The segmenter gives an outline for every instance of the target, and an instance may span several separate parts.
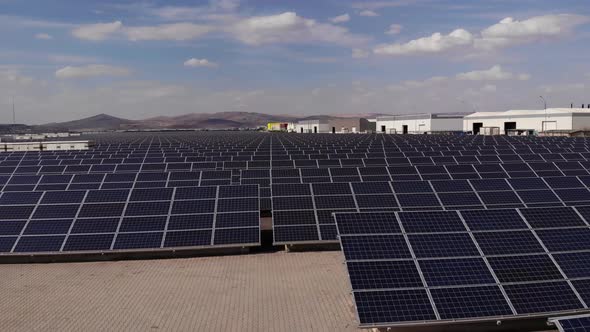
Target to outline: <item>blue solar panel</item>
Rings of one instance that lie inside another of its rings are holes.
[[[146,202],[128,203],[125,213],[126,216],[142,216],[163,215],[167,215],[169,211],[170,201],[164,202]]]
[[[522,282],[540,281],[547,280],[557,280],[563,278],[560,272],[548,255],[524,255],[522,256],[500,257],[489,257],[487,260],[501,283]]]
[[[83,204],[77,217],[85,218],[102,217],[117,217],[121,216],[126,205],[121,203],[120,204],[114,203],[108,203],[106,204]]]
[[[504,230],[527,229],[528,227],[519,214],[517,210],[513,209],[499,209],[497,210],[481,210],[461,211],[460,213],[467,224],[472,231],[499,230]]]
[[[70,235],[67,239],[64,245],[63,251],[100,251],[109,250],[113,241],[114,234],[87,234],[85,235]]]
[[[259,226],[260,222],[259,211],[255,212],[228,213],[218,213],[216,217],[215,223],[215,227],[218,228],[244,227],[255,227]]]
[[[39,205],[36,209],[32,218],[37,219],[65,218],[75,218],[80,206],[77,204],[69,204],[67,205]]]
[[[464,233],[440,233],[436,234],[422,234],[408,235],[409,240],[416,257],[421,258],[459,257],[479,256],[479,253],[475,245],[468,234]]]
[[[274,226],[274,243],[280,244],[282,243],[305,242],[309,241],[313,242],[321,240],[318,233],[318,229],[316,225],[296,225],[292,226]]]
[[[114,249],[138,249],[155,248],[159,248],[161,244],[162,240],[163,234],[162,232],[147,232],[143,233],[121,233],[117,235],[114,245]]]
[[[590,250],[590,229],[586,228],[571,228],[569,229],[561,229],[537,230],[536,232],[539,237],[548,250],[552,252],[569,251]]]
[[[512,311],[498,286],[492,286],[463,287],[459,288],[440,288],[431,290],[432,297],[438,311],[441,319],[478,318],[494,316],[512,315]]]
[[[168,230],[180,230],[203,229],[213,229],[214,215],[212,214],[193,214],[191,215],[176,215],[170,216],[168,226]]]
[[[88,203],[111,202],[123,202],[127,201],[127,197],[129,196],[129,190],[89,190],[85,202]]]
[[[584,308],[571,288],[567,283],[563,282],[551,282],[523,284],[515,284],[505,285],[504,288],[518,314],[546,313],[560,311],[579,309]]]
[[[216,229],[213,238],[213,245],[222,245],[245,244],[260,244],[260,231],[258,227],[252,227],[250,228],[222,228]]]
[[[57,191],[53,192],[49,191],[44,194],[42,199],[41,204],[77,203],[81,203],[84,199],[86,192],[84,191]]]
[[[559,317],[549,320],[554,322],[559,329],[560,332],[586,332],[590,331],[590,316],[586,315],[579,315],[577,316]]]
[[[391,288],[402,288],[423,287],[420,275],[413,260],[406,261],[379,261],[357,262],[348,262],[347,265],[353,290],[375,289],[380,288],[384,289]]]
[[[211,244],[212,238],[212,230],[195,230],[193,231],[179,231],[167,232],[164,244],[164,247],[180,247],[207,246]]]
[[[234,212],[255,211],[259,211],[259,198],[235,198],[233,199],[222,199],[218,200],[217,207],[217,212]]]
[[[17,240],[19,238],[15,236],[13,237],[0,237],[0,252],[5,253],[9,252],[11,251],[14,244]]]
[[[566,207],[555,207],[551,208],[522,209],[521,212],[530,225],[534,228],[547,228],[564,227],[587,226],[584,222],[572,208]]]
[[[401,234],[401,229],[397,221],[395,213],[340,213],[335,215],[338,222],[338,226],[339,234],[345,235],[346,234],[391,234],[396,233]]]
[[[14,252],[55,252],[60,250],[65,238],[65,235],[59,235],[55,236],[21,236],[18,241],[15,248],[14,247]]]
[[[590,276],[590,252],[575,252],[573,253],[552,254],[557,263],[568,278],[582,278]]]
[[[416,290],[375,291],[359,292],[355,292],[354,296],[357,307],[357,311],[361,326],[366,325],[381,324],[387,322],[392,323],[399,322],[418,321],[435,320],[436,316],[428,298],[427,292],[421,288]]]
[[[523,230],[524,231],[512,231],[490,232],[474,233],[474,236],[484,254],[487,255],[509,255],[520,254],[545,253],[544,249],[532,232]]]
[[[79,218],[75,221],[70,233],[112,233],[116,232],[119,224],[120,220],[119,218],[103,218],[81,219]]]
[[[434,192],[428,181],[406,181],[404,182],[394,182],[392,183],[394,191],[399,194],[400,193],[425,193]]]
[[[440,202],[435,194],[398,194],[397,197],[399,203],[402,208],[421,207],[431,208],[440,206]]]
[[[74,219],[51,219],[49,220],[31,220],[27,225],[24,231],[24,235],[34,235],[57,234],[67,234]]]
[[[314,204],[312,198],[309,196],[300,196],[298,197],[273,197],[272,202],[273,206],[273,210],[314,210]]]
[[[142,217],[124,218],[121,223],[119,230],[121,232],[130,232],[153,231],[164,231],[167,220],[167,216],[148,216],[146,217]]]
[[[487,192],[478,192],[479,196],[485,205],[496,205],[517,204],[521,204],[520,200],[516,193],[512,191],[491,191]]]
[[[482,258],[462,258],[460,259],[432,259],[419,261],[420,267],[426,282],[430,287],[441,286],[456,286],[482,284],[494,284],[495,280]]]
[[[16,205],[37,204],[43,193],[39,192],[4,192],[0,197],[0,205]]]
[[[393,194],[382,194],[380,195],[359,195],[355,196],[356,203],[360,209],[389,209],[398,207],[397,200]]]
[[[467,231],[462,221],[456,212],[440,211],[436,211],[434,212],[426,212],[418,214],[409,212],[399,212],[398,216],[404,228],[407,233],[422,233],[445,232],[465,232]]]
[[[314,196],[315,206],[318,209],[337,209],[356,208],[355,201],[352,195],[347,196],[346,194],[342,196]]]
[[[156,189],[137,189],[133,190],[130,197],[129,201],[166,201],[172,199],[173,189],[169,188],[158,188]]]
[[[21,231],[24,227],[26,223],[26,220],[1,220],[0,223],[0,236],[11,235],[19,235]]]

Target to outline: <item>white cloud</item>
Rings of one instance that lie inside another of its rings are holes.
[[[237,10],[240,4],[240,0],[211,0],[208,5],[191,7],[189,6],[167,6],[155,8],[147,7],[142,9],[149,14],[154,15],[162,19],[172,21],[198,20],[201,19],[206,18],[210,15],[229,13]]]
[[[189,59],[184,62],[184,66],[191,67],[202,67],[213,68],[218,67],[218,64],[210,61],[206,59],[202,59],[193,58]]]
[[[189,23],[176,23],[172,24],[168,24],[153,26],[127,27],[124,32],[131,41],[149,40],[174,40],[178,41],[195,39],[204,35],[212,31],[212,27],[204,25]]]
[[[54,38],[50,35],[46,33],[39,33],[35,35],[36,40],[37,39],[44,40],[50,40]]]
[[[352,50],[352,58],[358,59],[362,58],[366,58],[369,56],[369,52],[365,50],[356,48]]]
[[[385,34],[392,35],[396,35],[400,33],[403,27],[402,25],[398,24],[391,24],[388,29],[385,33]]]
[[[482,81],[490,81],[509,80],[513,79],[522,80],[528,80],[531,76],[527,74],[515,74],[510,72],[504,71],[500,65],[496,65],[486,70],[483,70],[467,72],[456,75],[457,80]]]
[[[182,22],[149,26],[124,26],[121,22],[90,24],[80,26],[73,30],[72,34],[80,39],[93,40],[103,40],[117,33],[132,41],[155,40],[173,40],[180,41],[196,39],[212,32],[218,32],[217,36],[230,36],[248,45],[258,45],[276,43],[325,43],[346,46],[354,46],[365,43],[371,39],[367,36],[350,33],[347,28],[329,23],[321,23],[314,20],[299,16],[293,12],[285,12],[280,14],[264,16],[255,16],[243,18],[232,13],[209,16],[207,25],[188,22]],[[168,15],[171,17],[178,17],[183,8],[177,7],[158,8],[160,15]],[[219,1],[214,5],[230,9],[235,1]],[[343,22],[344,15],[336,21]],[[171,12],[165,14],[166,10]]]
[[[60,69],[55,72],[55,76],[59,79],[72,79],[85,78],[107,76],[126,76],[130,74],[130,70],[126,68],[107,65],[93,64],[90,65],[77,67],[71,66],[67,66]]]
[[[400,83],[387,86],[385,90],[392,91],[398,91],[396,92],[406,91],[410,89],[429,87],[438,84],[442,82],[447,82],[450,78],[443,76],[436,76],[423,80],[419,81],[415,80],[410,80],[404,81]]]
[[[345,13],[345,14],[334,17],[329,20],[333,23],[342,23],[350,21],[351,18],[349,14],[347,13]]]
[[[123,25],[120,21],[116,21],[111,23],[101,23],[82,25],[72,30],[72,34],[77,38],[85,40],[98,41],[106,39],[121,29]]]
[[[511,17],[505,18],[498,23],[487,28],[481,33],[484,38],[532,38],[563,35],[563,33],[571,31],[575,26],[589,22],[589,18],[581,15],[565,14],[549,15],[533,17],[527,20],[519,21]]]
[[[423,54],[444,52],[455,48],[468,46],[473,43],[473,35],[469,32],[463,29],[457,29],[446,35],[440,33],[436,33],[430,36],[410,41],[404,44],[397,43],[393,44],[383,44],[374,48],[374,53],[388,55],[404,55]]]
[[[489,49],[533,42],[542,39],[560,37],[569,34],[576,26],[588,23],[590,19],[585,16],[569,14],[559,14],[557,15],[547,15],[534,17],[521,21],[508,17],[493,25],[481,31],[481,37],[476,42],[476,47],[482,49]]]
[[[370,10],[366,9],[368,10],[363,10],[359,12],[359,15],[365,17],[374,17],[379,16],[379,14],[372,10]]]
[[[572,32],[575,27],[590,22],[590,17],[568,14],[558,14],[533,17],[523,21],[519,21],[512,18],[505,18],[498,23],[486,28],[478,34],[473,34],[466,30],[459,28],[447,35],[438,32],[426,37],[415,39],[403,44],[385,44],[379,45],[374,49],[375,53],[395,56],[404,55],[427,54],[440,53],[455,50],[462,49],[468,52],[489,51],[500,48],[528,43],[550,38],[557,38],[565,36]]]
[[[246,44],[253,45],[257,45],[273,43],[327,43],[347,46],[360,44],[365,42],[369,39],[363,36],[352,34],[346,28],[330,24],[319,23],[314,20],[302,17],[293,12],[286,12],[281,14],[266,16],[257,16],[248,18],[241,20],[227,30],[238,40]]]

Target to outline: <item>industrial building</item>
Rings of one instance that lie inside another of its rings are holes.
[[[511,110],[503,112],[478,112],[467,115],[463,118],[463,131],[470,132],[474,134],[480,134],[482,128],[499,128],[499,134],[508,134],[512,131],[529,132],[538,133],[556,131],[569,131],[586,130],[590,129],[590,109],[582,108],[549,108],[544,110]]]
[[[448,132],[463,131],[463,118],[465,114],[460,113],[446,114],[439,114],[427,113],[425,114],[415,114],[401,115],[381,116],[376,118],[376,126],[377,132],[396,134],[422,134],[432,132]]]
[[[362,118],[330,118],[328,119],[322,119],[306,120],[300,121],[295,124],[295,132],[300,133],[361,133],[370,131],[369,120]]]
[[[295,130],[295,126],[294,123],[290,122],[271,122],[267,123],[267,130],[270,131],[276,131],[291,132]]]
[[[76,150],[87,150],[92,147],[94,143],[88,140],[83,140],[79,141],[52,141],[30,142],[0,142],[0,151],[43,151]]]

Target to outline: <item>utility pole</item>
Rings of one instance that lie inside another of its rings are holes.
[[[542,101],[543,101],[544,105],[544,110],[545,120],[542,127],[542,130],[545,131],[545,127],[547,124],[547,103],[544,97],[543,96],[539,96]]]
[[[15,107],[15,99],[13,94],[12,99],[12,106],[13,120],[13,124],[16,124],[16,120]]]

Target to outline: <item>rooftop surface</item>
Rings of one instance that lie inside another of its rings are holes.
[[[227,331],[358,331],[350,289],[341,252],[329,251],[325,252],[283,252],[230,256],[156,260],[8,265],[0,265],[0,313],[0,326],[9,331]]]

